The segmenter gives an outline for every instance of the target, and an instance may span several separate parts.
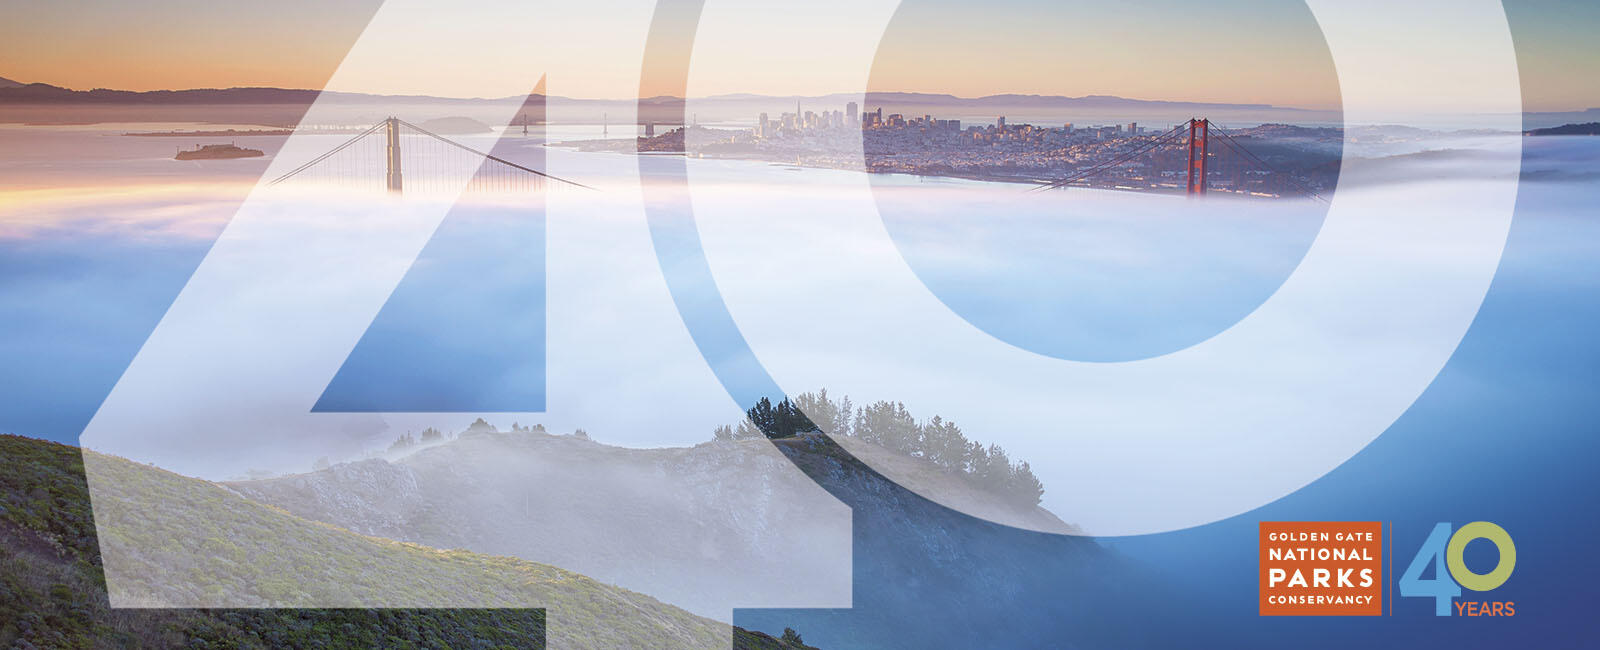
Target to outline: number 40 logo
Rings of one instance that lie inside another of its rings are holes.
[[[1432,597],[1436,599],[1436,616],[1451,616],[1451,600],[1461,594],[1461,586],[1476,592],[1486,592],[1498,588],[1509,578],[1515,568],[1516,548],[1510,536],[1503,528],[1493,523],[1480,521],[1465,525],[1452,534],[1452,525],[1447,522],[1437,523],[1398,582],[1401,597]],[[1473,573],[1464,563],[1464,553],[1468,543],[1481,538],[1493,542],[1498,549],[1499,559],[1494,569],[1484,574]],[[1484,613],[1494,615],[1513,615],[1509,603],[1494,603],[1495,608],[1483,607]],[[1430,557],[1434,567],[1434,578],[1428,581],[1421,578]]]

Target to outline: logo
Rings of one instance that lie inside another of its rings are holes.
[[[1462,594],[1462,588],[1477,592],[1490,592],[1504,584],[1513,573],[1517,559],[1515,544],[1507,531],[1492,522],[1478,521],[1463,526],[1452,534],[1452,524],[1447,522],[1437,523],[1399,580],[1398,585],[1401,597],[1431,597],[1435,599],[1435,615],[1440,616],[1515,616],[1515,601],[1479,600],[1453,601]],[[1486,573],[1478,574],[1465,565],[1465,553],[1469,543],[1482,538],[1494,544],[1499,556],[1494,568]],[[1423,577],[1431,561],[1433,577],[1428,580]]]
[[[1343,615],[1376,616],[1383,612],[1383,532],[1381,522],[1259,522],[1260,616],[1320,616]]]

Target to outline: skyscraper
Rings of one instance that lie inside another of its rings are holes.
[[[846,126],[853,127],[860,126],[857,122],[860,115],[857,102],[848,102],[845,111]]]

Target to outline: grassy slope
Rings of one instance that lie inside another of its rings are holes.
[[[330,526],[309,522],[241,498],[216,485],[118,459],[90,454],[98,475],[118,482],[117,500],[97,504],[106,523],[125,534],[103,540],[105,551],[147,571],[117,576],[123,595],[146,605],[183,605],[219,595],[171,587],[200,582],[261,607],[326,598],[355,603],[455,599],[513,607],[529,603],[558,607],[583,637],[559,639],[567,647],[716,647],[727,642],[725,627],[639,595],[552,567],[511,559],[440,550],[356,535]],[[108,603],[83,468],[84,456],[76,448],[14,436],[0,436],[0,645],[50,647],[541,647],[545,631],[543,611],[531,609],[245,609],[241,610],[113,609]],[[735,629],[735,647],[779,650],[791,647],[767,635]],[[243,540],[273,540],[270,548],[253,547]],[[183,566],[204,580],[173,573]]]

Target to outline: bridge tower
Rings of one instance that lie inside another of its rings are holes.
[[[400,124],[398,119],[393,116],[385,120],[386,136],[386,170],[387,188],[391,193],[398,194],[403,193],[400,138]]]
[[[1187,191],[1188,195],[1204,195],[1206,191],[1206,176],[1208,145],[1209,119],[1196,119],[1189,120],[1188,162]]]

